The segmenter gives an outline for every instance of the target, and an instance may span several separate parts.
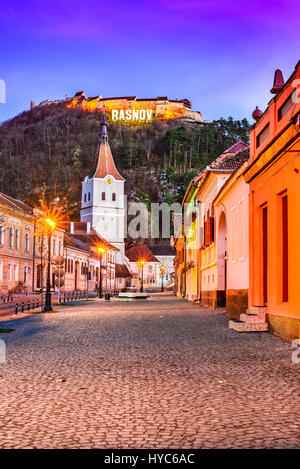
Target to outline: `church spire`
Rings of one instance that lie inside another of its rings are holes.
[[[104,178],[108,175],[113,176],[116,180],[123,181],[125,180],[119,173],[115,165],[111,151],[108,141],[107,122],[106,123],[105,113],[104,113],[101,120],[100,124],[99,141],[99,146],[98,151],[93,168],[92,177],[95,178]]]
[[[103,113],[102,118],[100,124],[99,141],[99,143],[106,142],[108,142],[107,123],[106,120],[105,113]]]

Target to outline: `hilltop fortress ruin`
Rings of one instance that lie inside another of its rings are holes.
[[[72,108],[80,108],[91,112],[96,111],[105,112],[108,120],[129,122],[138,121],[146,121],[150,122],[154,119],[169,119],[184,118],[197,121],[201,121],[202,117],[201,112],[191,110],[192,105],[190,101],[186,99],[178,100],[171,100],[166,97],[148,98],[137,98],[136,96],[118,97],[104,98],[100,95],[93,97],[87,97],[84,91],[76,92],[74,98],[69,98],[66,102],[67,107]]]
[[[192,104],[188,99],[176,100],[165,97],[149,98],[137,98],[136,96],[116,97],[104,98],[100,95],[93,97],[88,97],[84,91],[79,91],[73,97],[67,98],[63,101],[54,101],[55,102],[65,102],[67,108],[78,108],[86,111],[93,112],[97,111],[101,112],[105,112],[107,120],[110,121],[138,124],[149,123],[154,120],[175,119],[180,119],[192,121],[201,122],[202,116],[200,112],[192,110]],[[40,103],[39,106],[54,102],[47,100]]]

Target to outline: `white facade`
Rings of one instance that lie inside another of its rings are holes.
[[[81,219],[82,222],[90,222],[92,227],[97,231],[99,235],[118,248],[120,252],[117,256],[117,262],[124,263],[121,259],[125,256],[125,242],[124,244],[125,230],[124,181],[117,180],[111,175],[104,178],[92,178],[86,177],[82,184]]]
[[[157,258],[160,263],[160,267],[163,265],[165,266],[164,274],[163,279],[163,286],[167,286],[173,282],[174,266],[174,262],[175,256],[161,255],[155,255],[156,259]],[[159,268],[157,272],[158,275],[156,281],[156,285],[160,286],[162,282],[161,274],[162,276],[161,269],[162,268]]]

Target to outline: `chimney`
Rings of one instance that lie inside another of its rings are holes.
[[[70,234],[74,234],[74,222],[70,222]]]
[[[30,109],[33,109],[36,105],[35,101],[30,101]]]
[[[270,91],[271,94],[276,94],[283,88],[284,84],[284,80],[283,75],[281,70],[277,69],[275,72],[274,81],[272,89]]]
[[[87,227],[87,234],[90,234],[90,230],[91,226],[90,222],[87,222],[86,229]]]

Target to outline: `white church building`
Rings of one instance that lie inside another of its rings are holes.
[[[82,184],[81,219],[82,222],[89,222],[94,229],[104,238],[117,248],[119,249],[116,260],[120,264],[125,264],[125,221],[126,217],[125,208],[124,186],[125,180],[119,173],[115,165],[108,140],[107,125],[104,113],[100,124],[99,145],[98,152],[92,173],[92,177],[86,176]]]

